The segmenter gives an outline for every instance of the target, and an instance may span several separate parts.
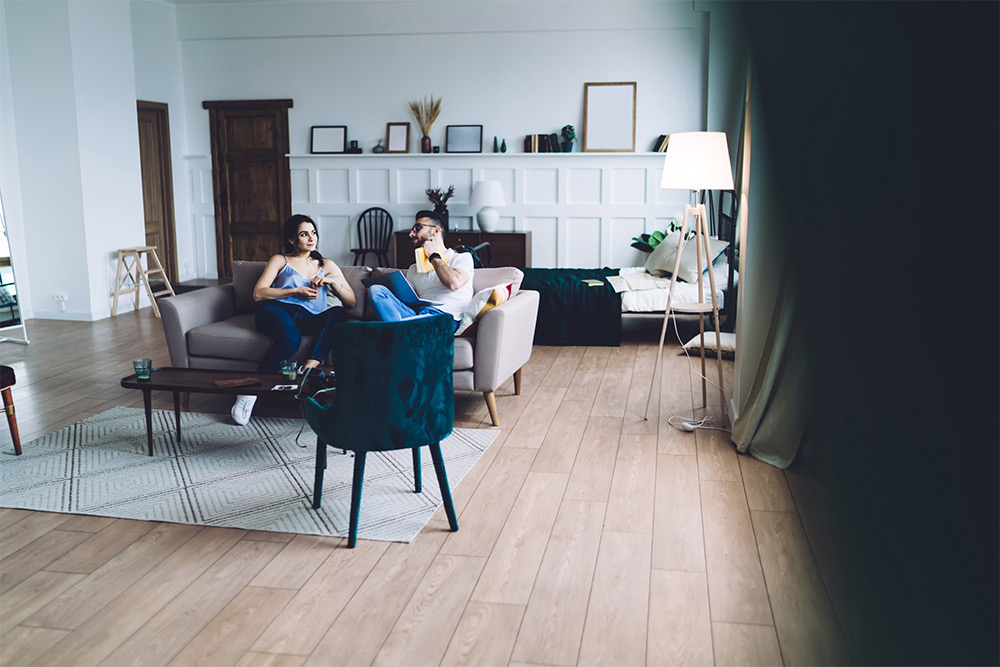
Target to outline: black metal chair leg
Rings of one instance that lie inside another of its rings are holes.
[[[352,548],[356,547],[358,525],[359,521],[360,506],[364,476],[365,461],[367,452],[363,451],[355,451],[354,471],[350,516],[349,533],[347,547]]]
[[[414,470],[415,488],[415,493],[422,493],[422,482],[421,459],[420,451],[419,447],[414,447],[411,449],[412,453]]]
[[[436,442],[429,445],[430,450],[439,485],[444,507],[448,518],[450,527],[452,532],[458,531],[458,523],[453,504],[439,443]]]
[[[317,438],[317,446],[316,467],[314,483],[313,509],[319,509],[321,505],[322,488],[326,463],[326,452],[327,446],[321,439]]]

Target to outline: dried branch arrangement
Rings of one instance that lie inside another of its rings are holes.
[[[409,102],[409,106],[423,135],[425,136],[429,135],[432,125],[436,120],[440,112],[442,98],[435,99],[432,94],[429,99],[425,97],[423,101],[413,101]]]
[[[428,198],[435,206],[435,211],[439,208],[445,208],[448,200],[454,195],[455,189],[454,185],[452,185],[444,192],[439,188],[426,190],[426,194]]]

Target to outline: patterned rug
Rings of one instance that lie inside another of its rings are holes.
[[[347,536],[354,457],[329,448],[321,510],[311,509],[315,462],[315,436],[302,420],[254,417],[246,427],[233,425],[228,415],[185,413],[181,415],[183,443],[176,443],[173,411],[153,411],[154,456],[148,456],[144,413],[141,409],[117,407],[23,445],[23,456],[0,455],[0,507],[327,536]],[[360,513],[358,538],[410,542],[442,503],[429,449],[422,452],[423,493],[413,493],[412,450],[368,454]],[[496,437],[498,429],[456,429],[441,445],[450,486],[453,490]]]

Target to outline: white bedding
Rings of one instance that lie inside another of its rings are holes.
[[[669,279],[656,279],[646,273],[644,267],[627,267],[620,269],[619,274],[627,280],[631,278],[633,289],[620,293],[623,313],[663,312],[666,308],[666,304],[669,292]],[[677,281],[675,285],[674,303],[698,302],[698,285]],[[724,305],[724,292],[728,279],[728,265],[722,262],[712,267],[716,280],[716,289],[718,304],[721,309]],[[642,287],[641,282],[634,279],[648,277],[650,287],[653,281],[666,286],[649,289],[636,289],[635,286]],[[704,302],[711,302],[711,291],[710,282],[706,274],[703,280]],[[734,274],[734,282],[738,282],[738,274]]]

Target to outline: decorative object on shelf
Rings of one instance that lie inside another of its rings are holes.
[[[613,83],[585,83],[584,112],[584,129],[583,148],[584,152],[635,152],[635,134],[636,82],[615,82]]]
[[[350,147],[346,151],[346,153],[351,154],[362,154],[363,150],[358,144],[358,140],[350,140]]]
[[[661,134],[655,142],[651,152],[666,152],[668,146],[669,140],[669,135],[665,134]]]
[[[563,140],[562,145],[563,152],[567,153],[572,152],[573,147],[573,143],[576,137],[574,127],[571,125],[565,125],[560,132]]]
[[[482,153],[482,139],[483,125],[448,125],[446,128],[446,135],[445,152],[450,153]]]
[[[346,138],[347,126],[311,126],[310,152],[314,154],[323,154],[346,153]]]
[[[477,222],[481,231],[489,233],[495,231],[499,220],[499,212],[493,207],[505,205],[505,201],[502,187],[500,181],[476,181],[473,187],[470,204],[475,207],[481,207],[477,214]]]
[[[499,144],[498,139],[495,135],[494,137],[493,144],[493,153],[498,153],[499,151]]]
[[[705,313],[711,313],[715,322],[719,387],[722,405],[726,406],[721,358],[720,312],[715,290],[716,286],[708,233],[708,218],[705,205],[698,202],[695,206],[687,205],[684,210],[659,343],[650,386],[651,393],[657,379],[657,372],[660,366],[667,323],[672,313],[696,313],[699,317],[699,330],[701,334],[701,349],[705,350],[704,329]],[[733,190],[734,181],[725,132],[685,132],[673,134],[665,157],[660,188],[694,191],[694,201],[698,201],[699,190]],[[672,304],[677,276],[681,263],[690,216],[694,218],[696,253],[698,303]],[[703,273],[699,269],[706,264],[711,291],[711,304],[704,304]],[[705,357],[702,353],[701,375],[702,379],[702,406],[707,405]],[[648,396],[644,415],[648,416],[649,400]]]
[[[504,138],[501,142],[500,152],[502,153],[506,153],[507,148],[505,139]]]
[[[442,227],[445,232],[449,231],[448,219],[449,215],[447,207],[447,201],[454,195],[455,189],[454,185],[450,185],[446,191],[442,193],[441,188],[429,189],[426,190],[426,194],[430,202],[434,204],[433,211],[442,218]]]
[[[421,139],[421,153],[430,153],[432,149],[429,135],[430,131],[440,112],[442,98],[435,99],[432,94],[429,99],[425,97],[423,101],[413,101],[409,102],[409,106],[423,135]]]
[[[524,153],[558,153],[562,152],[561,145],[557,134],[553,133],[549,134],[530,134],[525,136],[524,143]]]
[[[436,154],[440,153],[440,146],[433,146],[432,151],[432,153]]]
[[[409,146],[410,122],[391,122],[387,124],[386,139],[387,153],[409,153]]]
[[[384,138],[379,138],[376,145],[373,147],[371,152],[375,154],[381,154],[386,152],[386,148],[383,144]]]

